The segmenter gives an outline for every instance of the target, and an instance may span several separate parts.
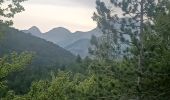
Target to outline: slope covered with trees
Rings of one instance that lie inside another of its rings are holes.
[[[0,50],[1,48],[0,54],[9,53],[14,52],[12,51],[20,52],[27,51],[35,53],[35,61],[34,59],[33,64],[39,65],[43,66],[42,65],[46,66],[47,65],[52,65],[56,63],[64,64],[71,63],[73,60],[74,62],[75,57],[74,55],[62,48],[57,45],[56,45],[51,42],[46,41],[42,39],[35,37],[29,34],[26,34],[15,29],[6,27],[4,26],[5,27],[1,27],[0,31],[1,30],[4,34],[1,40],[0,45]]]
[[[18,53],[25,52],[25,51],[29,52],[33,54],[33,58],[31,63],[24,71],[24,72],[17,73],[10,75],[9,79],[9,83],[10,87],[17,90],[17,91],[22,93],[22,92],[27,90],[32,81],[35,80],[44,78],[45,79],[49,75],[51,70],[56,70],[60,68],[68,65],[71,63],[73,63],[76,57],[72,54],[64,49],[50,42],[48,42],[44,40],[33,36],[29,34],[25,34],[15,29],[6,27],[1,25],[0,31],[4,33],[0,41],[0,53],[1,57],[5,54],[9,54],[14,52],[14,51]],[[15,88],[17,87],[18,89]]]

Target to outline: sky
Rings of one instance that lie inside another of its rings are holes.
[[[95,11],[95,1],[97,0],[29,0],[23,3],[24,8],[25,6],[25,11],[16,15],[14,19],[14,27],[22,30],[25,29],[27,29],[33,26],[35,26],[39,27],[42,32],[46,32],[56,27],[63,27],[68,29],[73,32],[78,31],[88,31],[95,28],[96,26],[96,22],[93,21],[91,17],[93,16],[93,12]]]

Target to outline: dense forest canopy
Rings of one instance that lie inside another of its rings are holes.
[[[0,26],[0,32],[2,33],[0,43],[0,99],[5,100],[169,100],[170,96],[170,40],[170,0],[110,0],[106,3],[100,0],[96,0],[96,6],[97,12],[94,13],[93,20],[97,22],[98,28],[103,32],[102,36],[98,37],[92,36],[91,41],[91,46],[89,49],[90,56],[83,59],[78,55],[77,58],[69,52],[54,44],[33,36],[29,34],[25,34],[15,29],[9,27],[10,23],[5,23],[2,19]],[[17,13],[23,11],[23,7],[19,4],[25,0],[8,0],[12,1],[8,9],[10,9],[10,14],[3,12],[7,10],[0,9],[1,16],[11,18]],[[113,10],[118,8],[123,13],[121,15]],[[0,5],[3,5],[5,1],[1,0]],[[14,9],[11,5],[14,5]]]

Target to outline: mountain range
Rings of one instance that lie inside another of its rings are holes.
[[[85,57],[89,55],[88,53],[88,49],[90,46],[90,40],[92,35],[97,36],[97,37],[101,35],[101,31],[97,28],[96,28],[92,30],[87,32],[83,32],[79,31],[73,33],[68,30],[68,29],[61,27],[53,28],[53,29],[49,31],[44,33],[40,31],[40,29],[38,27],[34,26],[29,29],[27,30],[21,30],[25,33],[29,33],[30,34],[46,40],[54,43],[58,45],[71,52],[75,55],[79,55],[84,58]]]

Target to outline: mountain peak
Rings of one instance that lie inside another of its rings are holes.
[[[63,27],[56,27],[58,28],[54,28],[49,31],[50,32],[61,32],[64,33],[62,32],[67,33],[71,33],[70,30],[67,29]]]
[[[29,31],[34,34],[34,33],[37,34],[41,33],[40,29],[38,27],[34,26],[33,25],[30,29],[29,27]]]
[[[32,26],[32,27],[28,29],[30,30],[35,29],[33,30],[38,30],[40,29],[36,26]]]

